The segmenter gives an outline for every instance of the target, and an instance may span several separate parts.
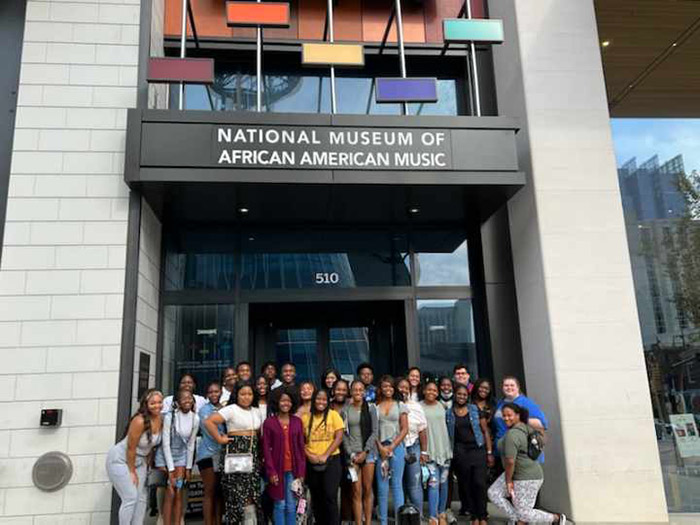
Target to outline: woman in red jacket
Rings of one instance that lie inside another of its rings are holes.
[[[274,502],[274,511],[273,516],[275,525],[295,525],[296,521],[297,500],[292,489],[295,480],[299,480],[296,484],[301,483],[306,473],[306,458],[304,450],[304,432],[301,419],[294,415],[297,408],[295,398],[290,392],[283,390],[281,394],[271,398],[268,407],[268,416],[263,426],[263,447],[265,467],[268,481],[267,490],[270,497]]]

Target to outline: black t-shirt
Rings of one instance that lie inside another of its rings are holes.
[[[470,450],[478,448],[474,432],[470,420],[469,414],[460,417],[455,414],[455,428],[454,430],[455,434],[454,438],[455,444],[455,452],[462,450]]]

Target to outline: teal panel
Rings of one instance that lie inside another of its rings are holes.
[[[504,40],[504,30],[502,20],[488,19],[446,19],[443,21],[444,37],[445,42],[469,42],[502,43]]]

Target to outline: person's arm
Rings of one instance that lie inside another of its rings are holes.
[[[390,445],[390,450],[393,451],[398,445],[402,443],[406,436],[408,432],[408,415],[404,412],[400,413],[399,420],[400,431],[399,432]]]
[[[199,425],[199,417],[194,413],[193,423],[191,433],[188,441],[187,450],[186,476],[186,480],[189,481],[191,475],[191,471],[194,461],[195,448],[197,436]]]
[[[365,459],[368,454],[376,453],[377,449],[378,429],[378,421],[377,410],[375,406],[369,405],[369,410],[371,425],[371,433],[364,446]]]
[[[418,437],[420,445],[420,459],[419,457],[421,463],[426,463],[430,460],[428,452],[428,438],[426,429],[424,429],[419,432]]]
[[[264,464],[268,478],[273,485],[277,485],[279,482],[279,476],[274,466],[273,453],[273,445],[272,432],[273,419],[269,418],[263,425],[262,444]],[[264,431],[264,427],[268,427],[268,429]]]
[[[334,431],[334,439],[330,445],[322,455],[318,458],[320,463],[325,463],[332,454],[337,450],[341,443],[343,438],[343,429],[341,428]]]
[[[163,430],[163,437],[162,444],[164,456],[166,462],[167,470],[172,473],[174,470],[174,464],[170,445],[171,441],[172,423],[174,413],[170,412],[164,417]]]
[[[139,415],[131,420],[128,430],[127,439],[126,462],[133,482],[135,486],[138,486],[139,482],[135,464],[136,460],[136,448],[145,428],[145,423],[143,417]]]
[[[484,438],[484,442],[487,454],[487,465],[491,468],[494,464],[493,446],[487,419],[485,418],[480,418],[479,421],[482,434]]]
[[[514,429],[510,429],[504,438],[503,447],[503,461],[505,472],[506,484],[508,492],[512,498],[514,489],[513,482],[513,478],[515,470],[515,463],[518,452],[518,447],[516,442],[513,437]]]
[[[506,485],[508,493],[512,498],[514,494],[514,489],[513,478],[515,467],[515,458],[505,457],[503,461],[505,471]]]
[[[219,432],[218,426],[225,423],[225,418],[218,412],[216,412],[211,415],[204,421],[204,425],[207,431],[214,440],[221,445],[226,445],[228,442],[228,436]]]

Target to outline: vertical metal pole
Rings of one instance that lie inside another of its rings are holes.
[[[478,69],[476,57],[476,47],[474,42],[470,42],[470,46],[471,64],[472,70],[473,86],[472,86],[475,104],[476,116],[481,116],[481,105],[479,89],[479,82]],[[472,13],[471,0],[465,0],[466,4],[466,14],[468,19],[472,19]]]
[[[186,42],[187,34],[186,36],[187,26],[187,14],[188,0],[183,0],[182,3],[181,35],[180,50],[180,58],[185,58],[186,54]],[[179,110],[183,110],[184,108],[185,87],[184,82],[180,82],[179,87]]]
[[[397,35],[399,50],[400,64],[402,79],[407,77],[405,53],[404,42],[403,25],[401,5],[401,0],[395,0],[396,21],[397,29]],[[405,101],[402,105],[404,116],[409,114],[408,104]]]
[[[331,113],[334,114],[337,112],[336,85],[335,78],[335,70],[334,66],[330,66],[330,79],[331,101]],[[333,5],[333,0],[327,0],[327,13],[328,21],[329,43],[334,43]]]
[[[262,27],[258,25],[257,29],[256,56],[256,108],[257,112],[262,112],[262,37]],[[259,4],[261,0],[256,0]]]

